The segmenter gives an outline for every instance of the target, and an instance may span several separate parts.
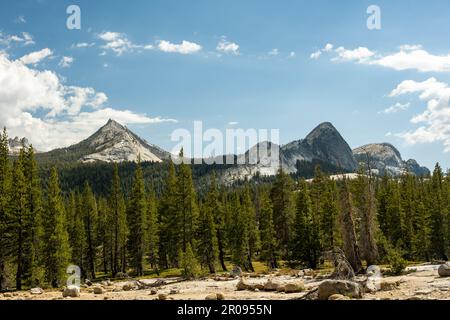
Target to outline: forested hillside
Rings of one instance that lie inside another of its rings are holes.
[[[316,268],[321,266],[328,250],[341,248],[355,271],[362,271],[367,265],[385,263],[401,268],[404,260],[427,261],[433,259],[446,260],[450,249],[450,179],[437,164],[431,178],[417,177],[406,173],[398,178],[359,175],[357,179],[334,181],[316,165],[312,182],[293,177],[280,170],[272,180],[244,182],[232,187],[221,185],[214,172],[220,171],[219,167],[181,165],[176,166],[169,162],[154,164],[145,163],[113,165],[105,164],[77,165],[54,168],[38,165],[32,148],[23,148],[13,161],[8,155],[8,137],[4,131],[0,145],[0,289],[40,286],[62,287],[65,283],[67,266],[72,264],[81,267],[83,277],[92,280],[101,275],[112,277],[128,274],[139,276],[172,268],[180,269],[187,278],[226,270],[229,265],[237,265],[248,271],[253,270],[255,261],[264,262],[270,269],[284,265]]]

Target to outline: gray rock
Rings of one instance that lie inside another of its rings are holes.
[[[105,291],[102,287],[98,286],[96,286],[95,288],[94,286],[93,293],[98,295],[106,293],[105,292]]]
[[[162,294],[162,293],[158,295],[158,300],[167,300],[167,298],[168,298],[166,294]]]
[[[234,267],[231,272],[231,275],[234,277],[241,277],[243,272],[242,273],[242,269],[238,266],[234,266]]]
[[[44,293],[43,289],[38,287],[30,289],[30,294],[35,295],[40,295]]]
[[[350,281],[338,280],[326,280],[321,283],[318,288],[318,300],[328,300],[329,297],[336,294],[340,294],[352,298],[362,298],[362,288],[358,283]]]
[[[264,285],[264,290],[267,291],[277,291],[278,289],[281,285],[278,283],[273,282],[270,278]]]
[[[214,293],[210,294],[205,297],[205,300],[218,300],[217,297],[218,296]]]
[[[123,285],[122,290],[125,291],[131,291],[136,289],[137,287],[136,283],[134,282],[127,282],[127,283]]]
[[[80,288],[72,285],[65,288],[63,292],[63,296],[64,298],[71,297],[80,297]]]
[[[447,264],[443,264],[439,267],[438,272],[439,276],[442,277],[450,277],[450,266]]]

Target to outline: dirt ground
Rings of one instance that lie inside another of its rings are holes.
[[[63,299],[72,300],[153,300],[158,299],[162,293],[166,299],[179,300],[204,300],[208,295],[220,293],[227,300],[281,300],[300,299],[309,291],[317,287],[323,281],[323,277],[277,275],[273,274],[248,277],[244,277],[245,283],[253,285],[258,284],[263,285],[269,280],[281,284],[296,283],[303,282],[305,287],[303,292],[289,294],[282,292],[251,291],[247,290],[239,291],[235,290],[240,278],[214,278],[201,280],[187,281],[168,284],[156,289],[133,290],[125,291],[123,286],[129,282],[118,282],[95,284],[91,287],[81,288],[80,298],[63,298],[62,291],[44,290],[43,294],[33,294],[29,291],[6,293],[0,294],[0,300],[59,300]],[[431,299],[450,300],[450,278],[442,278],[438,276],[437,270],[439,266],[427,265],[408,267],[408,273],[401,276],[381,278],[377,285],[377,291],[372,293],[365,293],[363,299],[368,300],[424,300]],[[104,292],[100,294],[93,294],[94,286],[101,286]],[[147,284],[153,284],[160,279],[141,280]],[[168,282],[180,280],[175,278],[167,279],[163,280]]]

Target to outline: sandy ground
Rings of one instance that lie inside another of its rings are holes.
[[[304,282],[305,286],[305,292],[289,294],[282,292],[248,291],[237,291],[236,289],[239,279],[209,279],[180,282],[166,285],[154,290],[149,289],[124,291],[123,287],[127,282],[121,282],[94,284],[94,286],[102,286],[105,292],[101,294],[93,294],[93,287],[82,288],[80,298],[62,298],[62,291],[45,290],[43,294],[33,295],[28,291],[0,294],[0,300],[58,300],[62,299],[75,300],[156,300],[160,294],[166,295],[167,299],[178,300],[204,300],[207,295],[221,293],[225,300],[283,300],[298,299],[304,296],[306,292],[317,287],[323,279],[311,279],[311,277],[301,277],[273,275],[262,275],[258,277],[244,277],[246,284],[264,284],[270,279],[274,282],[282,284]],[[450,278],[442,278],[438,276],[437,271],[438,266],[424,265],[409,268],[409,274],[395,277],[383,277],[378,284],[378,291],[364,294],[363,300],[420,300],[435,299],[450,300]],[[158,279],[142,280],[148,284],[155,283]],[[168,282],[179,280],[179,279],[163,279]]]

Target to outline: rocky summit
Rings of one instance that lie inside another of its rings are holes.
[[[411,159],[407,161],[404,161],[399,151],[392,145],[388,143],[381,143],[377,144],[370,144],[354,149],[353,154],[358,163],[367,169],[370,169],[373,173],[381,175],[386,173],[387,174],[397,176],[405,172],[409,172],[419,176],[427,175],[431,172],[426,168],[420,166],[415,160]]]

